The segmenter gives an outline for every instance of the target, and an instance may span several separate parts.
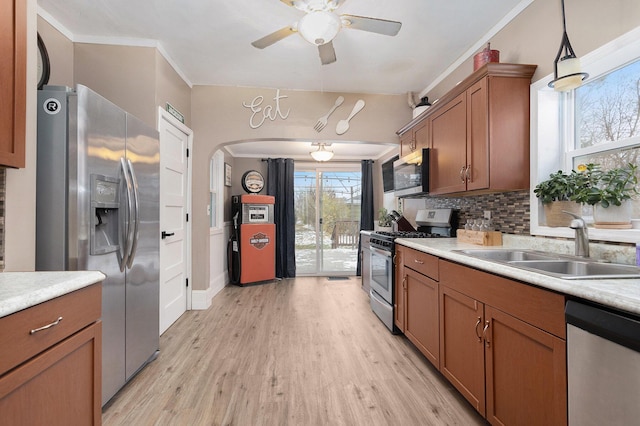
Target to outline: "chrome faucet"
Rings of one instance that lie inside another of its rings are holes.
[[[589,257],[589,240],[587,227],[586,223],[582,217],[573,213],[563,210],[563,213],[567,214],[573,217],[570,223],[569,227],[575,230],[575,255],[583,257]]]

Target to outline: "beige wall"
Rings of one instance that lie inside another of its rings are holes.
[[[313,106],[321,100],[326,105],[335,94],[297,92],[296,101],[298,118],[287,120],[284,128],[270,122],[255,132],[247,128],[247,111],[237,102],[251,99],[259,91],[245,88],[194,87],[190,94],[188,89],[179,88],[178,92],[164,88],[163,77],[166,67],[158,63],[157,52],[152,48],[98,47],[91,45],[78,46],[70,53],[69,42],[36,20],[36,0],[27,0],[29,9],[30,63],[35,61],[35,28],[42,32],[52,57],[52,84],[65,84],[82,79],[87,83],[94,78],[87,73],[95,72],[104,95],[125,108],[140,110],[132,112],[155,127],[157,105],[168,100],[184,114],[194,131],[194,225],[193,229],[194,279],[198,288],[206,288],[208,279],[201,271],[207,269],[208,257],[206,207],[209,157],[224,142],[257,137],[293,137],[314,139],[317,135],[304,122]],[[501,61],[539,64],[534,81],[552,72],[552,63],[560,43],[561,31],[559,0],[536,0],[491,40],[492,48],[501,50]],[[8,170],[6,209],[6,270],[28,269],[33,267],[35,226],[33,214],[35,206],[35,190],[35,104],[28,99],[27,170]],[[566,0],[568,34],[576,52],[580,57],[640,24],[640,3],[636,0]],[[403,96],[368,101],[360,117],[376,123],[375,135],[362,134],[363,130],[355,128],[344,136],[359,140],[392,140],[395,131],[410,119]],[[433,101],[473,71],[471,58],[427,94]],[[379,123],[374,120],[384,111],[390,111],[392,115]],[[66,67],[79,55],[81,64],[71,70]],[[35,82],[34,66],[28,66],[29,80]],[[35,90],[28,89],[28,97],[35,99]],[[259,92],[265,96],[273,92],[266,89]],[[153,80],[150,87],[144,84],[146,80]],[[95,69],[99,63],[103,68]]]
[[[28,0],[28,82],[27,97],[26,168],[17,170],[11,169],[7,170],[7,182],[5,206],[5,271],[27,271],[35,269],[35,227],[36,125],[37,115],[35,102],[36,96],[36,33],[40,33],[49,54],[51,65],[51,73],[49,84],[71,86],[78,83],[87,85],[123,108],[130,111],[151,126],[157,129],[157,107],[169,102],[185,114],[185,121],[190,122],[191,90],[163,58],[159,59],[157,49],[119,46],[84,44],[75,44],[46,21],[37,15],[37,4],[35,0]]]
[[[156,65],[155,94],[156,98],[155,105],[165,108],[167,102],[183,114],[185,118],[185,124],[191,128],[191,89],[188,85],[176,72],[163,55],[156,51],[155,56]]]
[[[134,47],[110,45],[101,45],[82,43],[74,43],[74,67],[75,83],[85,85],[154,128],[157,128],[156,83],[156,49],[148,47]]]
[[[36,120],[35,113],[37,77],[35,72],[37,46],[36,27],[36,0],[27,0],[27,71],[26,130],[25,139],[26,147],[25,168],[19,169],[6,169],[5,222],[4,244],[5,254],[5,271],[33,271],[35,267],[35,196],[36,174],[35,168],[36,156]]]
[[[50,79],[48,84],[72,87],[74,84],[73,66],[74,62],[74,47],[72,42],[44,19],[38,16],[37,25],[37,30],[43,41],[47,50],[49,56],[51,69]]]
[[[287,119],[266,120],[263,125],[256,129],[249,127],[250,111],[241,104],[250,102],[257,96],[264,96],[264,106],[274,104],[272,100],[276,93],[276,89],[205,86],[194,86],[192,93],[192,114],[194,135],[193,178],[193,195],[192,199],[193,215],[193,272],[194,290],[204,290],[209,282],[209,268],[201,268],[196,265],[206,265],[209,254],[208,234],[197,231],[207,226],[206,208],[208,201],[208,174],[197,172],[201,170],[208,170],[209,159],[218,148],[230,142],[264,139],[295,139],[303,141],[323,140],[313,129],[313,124],[333,103],[338,94],[315,92],[281,90],[279,95],[288,97],[281,102],[281,111],[291,110]],[[405,95],[340,94],[345,97],[344,105],[351,107],[360,98],[366,101],[366,106],[352,123],[351,129],[342,136],[326,130],[320,135],[333,140],[381,142],[399,142],[395,131],[411,120],[411,112],[407,105]],[[263,164],[258,167],[256,160],[238,159],[233,160],[234,193],[243,193],[239,181],[242,174],[249,167],[266,171]]]
[[[536,0],[490,40],[492,49],[500,50],[500,62],[535,64],[539,66],[531,81],[536,81],[552,73],[554,60],[560,45],[562,34],[561,5],[559,0]],[[565,5],[567,32],[572,46],[577,56],[581,57],[590,52],[640,25],[640,0],[566,0]],[[440,97],[466,77],[473,71],[473,58],[469,58],[427,94],[432,101]]]

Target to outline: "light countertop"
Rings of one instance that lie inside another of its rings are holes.
[[[107,277],[99,271],[56,271],[54,272],[8,272],[0,273],[0,318],[49,300],[102,281]]]
[[[506,249],[532,249],[525,239],[517,240],[501,246],[482,246],[466,243],[460,243],[454,238],[430,239],[395,239],[396,243],[427,253],[481,270],[514,279],[568,295],[599,303],[603,305],[640,315],[640,279],[598,279],[566,280],[481,259],[458,253],[452,250],[479,249]]]

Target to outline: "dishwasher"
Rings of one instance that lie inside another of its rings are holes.
[[[565,312],[567,324],[568,425],[634,425],[640,423],[640,317],[611,309],[575,301],[567,301]]]

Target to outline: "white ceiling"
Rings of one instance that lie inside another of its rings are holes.
[[[417,98],[440,80],[448,70],[479,51],[489,38],[533,0],[345,0],[336,13],[373,17],[403,22],[398,36],[392,37],[351,29],[342,29],[334,40],[337,62],[321,66],[317,48],[295,34],[262,50],[252,47],[251,42],[299,20],[304,13],[278,0],[183,0],[179,1],[143,0],[38,0],[39,13],[77,42],[147,45],[156,45],[190,85],[222,85],[355,93],[400,94],[415,92]],[[362,158],[362,145],[354,145],[358,151],[358,158]],[[240,146],[236,146],[237,155],[242,155]]]

